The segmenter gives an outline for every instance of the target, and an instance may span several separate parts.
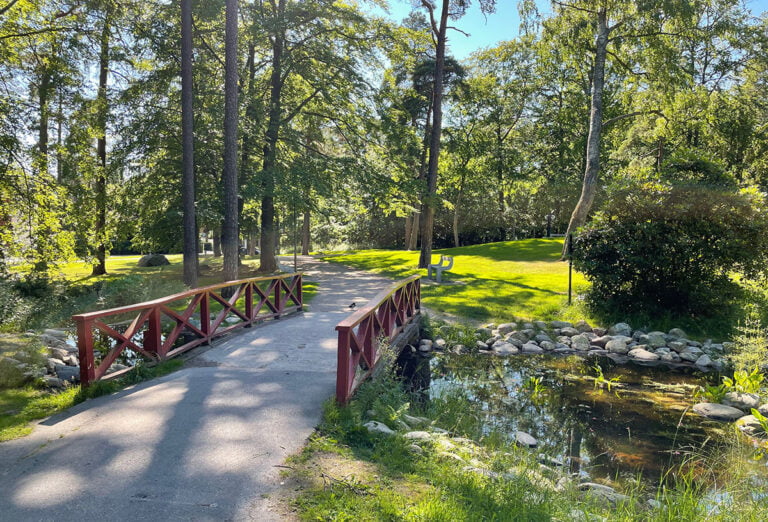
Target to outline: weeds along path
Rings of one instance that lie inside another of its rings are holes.
[[[318,294],[310,304],[311,311],[268,323],[220,340],[188,361],[183,370],[79,405],[42,422],[29,437],[0,444],[0,519],[7,520],[193,520],[279,520],[285,517],[270,506],[269,494],[280,485],[279,466],[287,456],[299,450],[320,420],[323,402],[334,394],[336,362],[336,324],[350,312],[348,306],[354,301],[359,307],[390,283],[390,279],[301,256],[298,268],[319,285]]]

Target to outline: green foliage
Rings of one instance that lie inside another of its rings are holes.
[[[729,354],[729,358],[737,371],[743,372],[768,366],[768,343],[766,343],[766,332],[762,325],[756,306],[749,306],[747,312],[744,322],[739,325],[737,329],[737,335],[733,338],[734,346]]]
[[[764,376],[758,368],[754,368],[751,373],[741,370],[735,370],[733,379],[727,377],[723,377],[723,384],[731,390],[738,392],[754,394],[759,392],[762,386],[764,380]]]
[[[729,277],[736,270],[748,278],[763,270],[768,252],[768,217],[762,197],[754,192],[737,193],[703,186],[668,186],[647,184],[631,186],[617,191],[609,196],[603,209],[581,232],[575,243],[574,266],[585,274],[592,284],[587,297],[594,309],[622,314],[633,313],[663,314],[667,310],[679,315],[712,315],[713,310],[727,310],[740,289]]]
[[[756,409],[752,408],[751,413],[757,420],[761,427],[764,433],[768,433],[768,417],[764,416]]]
[[[594,387],[602,389],[604,387],[606,387],[608,392],[610,392],[612,387],[617,384],[620,380],[621,376],[616,376],[612,378],[608,379],[604,376],[603,368],[597,364],[592,367],[596,374],[594,381]]]
[[[696,392],[694,396],[701,397],[709,402],[716,403],[720,403],[730,390],[728,385],[724,383],[717,385],[707,385],[699,388]]]

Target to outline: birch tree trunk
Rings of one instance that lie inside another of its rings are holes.
[[[581,196],[571,216],[567,230],[562,255],[563,259],[568,255],[570,234],[585,223],[594,201],[597,188],[597,179],[599,172],[599,166],[603,111],[603,94],[605,75],[605,68],[609,31],[605,7],[598,10],[598,28],[596,40],[596,49],[592,85],[589,131],[586,152],[586,164]]]
[[[181,95],[182,115],[182,183],[183,229],[183,282],[190,287],[196,287],[198,271],[197,234],[195,207],[194,137],[193,110],[192,61],[192,13],[191,0],[181,0],[182,35],[181,44],[181,74],[182,90]]]
[[[237,158],[238,140],[238,65],[237,61],[238,21],[238,0],[226,0],[225,53],[225,104],[224,127],[224,165],[222,178],[224,189],[223,205],[224,209],[224,221],[222,229],[223,275],[225,281],[238,279],[239,255]]]

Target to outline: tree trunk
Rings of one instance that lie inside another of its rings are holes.
[[[226,0],[225,59],[225,105],[224,128],[224,165],[222,178],[224,189],[223,205],[224,209],[224,222],[222,230],[223,276],[225,281],[238,279],[239,257],[237,154],[238,140],[238,65],[237,61],[238,19],[238,0]]]
[[[605,7],[598,10],[598,29],[596,41],[596,50],[592,86],[589,132],[586,151],[586,164],[581,196],[571,216],[567,230],[562,253],[563,259],[568,255],[570,234],[585,223],[594,201],[597,188],[597,177],[599,173],[599,167],[603,109],[603,92],[605,76],[605,65],[609,32]]]
[[[182,195],[183,217],[183,280],[185,285],[193,288],[197,286],[198,265],[197,244],[197,233],[195,207],[194,137],[193,110],[192,59],[192,13],[191,0],[181,0],[182,35],[181,42],[181,74],[182,90],[181,94],[182,116]]]
[[[58,100],[57,129],[57,139],[56,162],[57,182],[61,183],[63,179],[62,146],[63,142],[63,95],[61,91],[59,91]]]
[[[39,161],[39,172],[44,176],[48,174],[49,164],[49,115],[50,117],[49,103],[51,84],[51,77],[49,71],[45,70],[41,73],[40,83],[38,90],[40,117],[38,139]]]
[[[405,217],[404,230],[404,246],[405,250],[410,250],[410,246],[412,227],[413,216],[414,215],[410,214]]]
[[[262,231],[262,246],[259,272],[273,272],[277,270],[276,247],[278,239],[275,220],[274,197],[275,170],[277,157],[277,146],[282,115],[281,98],[283,84],[282,73],[282,59],[284,48],[285,30],[282,26],[282,20],[285,9],[286,0],[279,0],[277,16],[279,21],[272,42],[272,70],[270,80],[270,99],[268,120],[263,151],[262,176],[262,185],[263,189],[261,225]]]
[[[407,246],[407,250],[415,250],[418,245],[420,225],[420,214],[417,212],[413,212],[411,222],[412,226],[410,236],[410,241]]]
[[[216,228],[213,232],[212,240],[213,256],[216,257],[221,257],[222,253],[221,248],[221,228]]]
[[[306,209],[303,214],[302,235],[302,255],[309,255],[310,247],[310,219],[311,217],[309,209]]]
[[[97,101],[98,110],[97,121],[98,136],[97,141],[97,153],[99,161],[95,183],[96,219],[94,234],[97,243],[96,250],[96,263],[91,271],[93,276],[106,274],[106,221],[107,187],[106,158],[106,138],[108,111],[107,87],[109,64],[109,50],[111,31],[111,15],[110,8],[106,6],[105,18],[100,40],[99,69],[99,79]]]
[[[440,18],[440,23],[438,27],[436,55],[432,108],[432,123],[429,154],[429,160],[427,174],[427,189],[422,202],[422,211],[420,232],[421,238],[421,250],[419,264],[419,268],[426,268],[431,262],[431,258],[437,183],[438,165],[440,146],[442,118],[443,81],[446,38],[446,34],[450,0],[443,0]]]
[[[256,256],[256,246],[258,242],[258,235],[257,230],[249,230],[248,239],[248,255],[252,257]]]

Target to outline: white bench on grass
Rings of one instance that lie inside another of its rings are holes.
[[[440,262],[437,264],[430,264],[428,267],[428,276],[431,280],[433,268],[435,270],[437,283],[441,283],[442,272],[447,271],[451,269],[453,265],[453,257],[449,256],[441,255]]]

